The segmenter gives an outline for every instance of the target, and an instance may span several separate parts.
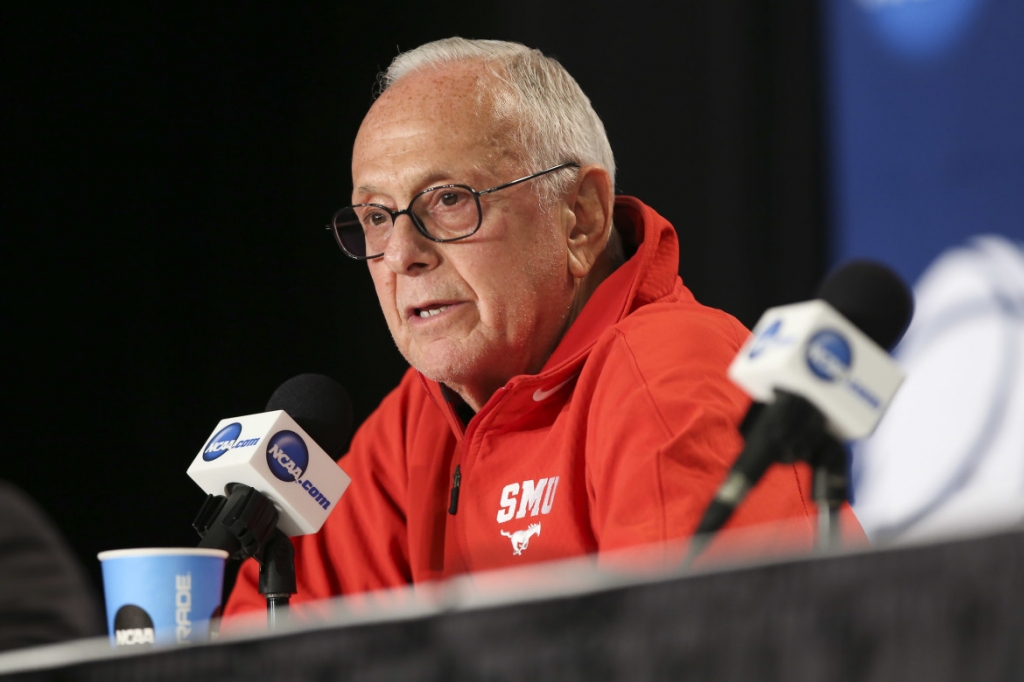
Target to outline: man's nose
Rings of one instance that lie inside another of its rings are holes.
[[[410,215],[402,214],[396,218],[383,255],[385,263],[396,274],[412,275],[429,270],[436,266],[438,261],[438,256],[435,243],[425,237],[418,229]]]

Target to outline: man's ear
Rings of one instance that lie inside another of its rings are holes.
[[[568,229],[567,237],[569,273],[580,280],[587,275],[605,248],[610,233],[614,200],[614,192],[610,175],[606,169],[597,165],[588,165],[579,169],[577,191],[569,197],[570,204],[569,209],[574,215],[575,220]]]

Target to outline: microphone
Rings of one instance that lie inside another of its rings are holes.
[[[336,464],[350,438],[352,427],[351,402],[346,392],[337,382],[323,375],[303,374],[286,381],[272,395],[263,413],[221,420],[188,469],[187,474],[213,498],[219,498],[219,508],[207,511],[218,517],[225,505],[224,494],[230,495],[235,485],[247,486],[269,499],[248,512],[263,520],[255,525],[264,529],[256,534],[270,533],[275,526],[288,536],[314,533],[319,530],[349,484],[351,479]],[[221,531],[208,512],[206,517],[208,528],[199,532],[204,536],[202,546],[221,547],[235,555],[258,540],[242,535],[241,548]],[[238,521],[236,513],[223,521]]]
[[[832,274],[822,285],[816,300],[767,309],[729,368],[729,377],[756,401],[752,409],[760,412],[744,420],[745,446],[695,530],[698,536],[719,530],[773,462],[819,458],[841,482],[823,481],[845,497],[845,455],[839,442],[863,438],[872,433],[904,378],[903,372],[886,352],[898,342],[910,322],[914,304],[909,290],[896,274],[881,264],[854,260]],[[694,541],[688,562],[702,549],[705,541]]]
[[[289,599],[297,590],[294,547],[289,537],[317,532],[351,481],[336,464],[352,432],[351,400],[339,384],[322,375],[303,374],[286,381],[273,393],[264,413],[222,420],[189,468],[188,473],[208,494],[193,523],[202,540],[198,546],[225,549],[233,560],[254,556],[260,564],[258,591],[266,596],[270,630],[287,621]]]

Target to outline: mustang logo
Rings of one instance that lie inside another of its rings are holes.
[[[526,530],[518,530],[512,533],[501,531],[501,535],[510,538],[512,545],[514,555],[521,555],[524,550],[527,549],[529,542],[531,536],[535,535],[539,536],[541,531],[541,523],[530,524]]]

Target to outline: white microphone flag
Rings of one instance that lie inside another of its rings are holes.
[[[742,347],[728,370],[729,377],[758,402],[774,403],[774,389],[782,389],[801,396],[816,406],[825,416],[834,435],[843,440],[861,439],[872,433],[904,378],[903,372],[887,353],[852,323],[821,299],[768,309],[754,328],[752,337]]]
[[[317,533],[350,483],[350,477],[305,432],[285,411],[269,412],[222,420],[186,472],[207,494],[224,495],[226,485],[233,483],[245,484],[267,495],[280,511],[279,529],[289,536]]]

